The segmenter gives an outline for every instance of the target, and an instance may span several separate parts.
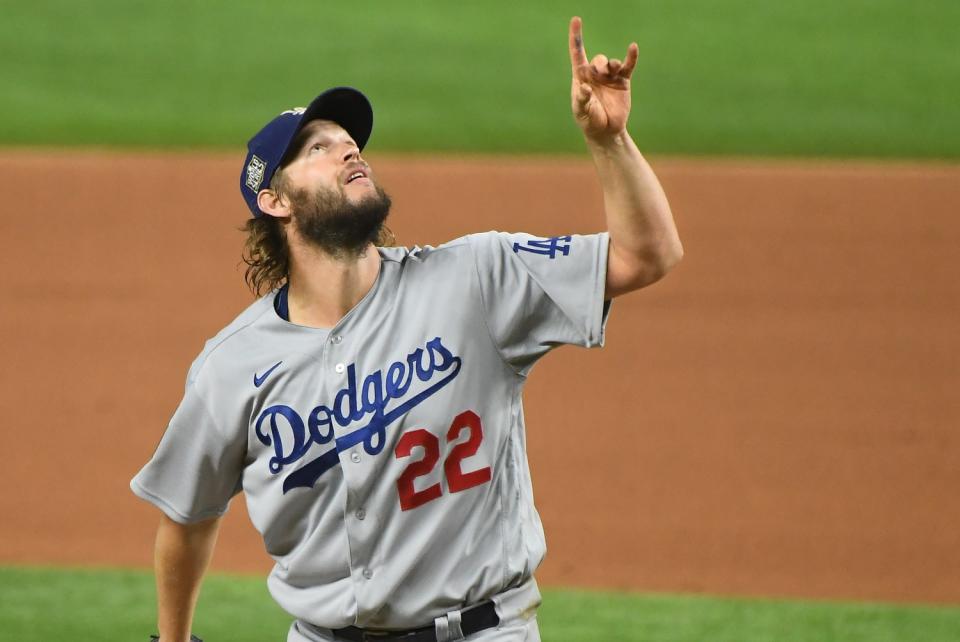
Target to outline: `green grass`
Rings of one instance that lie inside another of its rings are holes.
[[[622,56],[630,39],[640,44],[631,130],[646,151],[686,154],[734,154],[960,158],[960,56],[956,56],[956,34],[960,26],[960,4],[954,0],[808,0],[798,3],[763,0],[686,0],[679,2],[584,3],[567,0],[359,3],[222,1],[48,0],[6,3],[0,27],[0,144],[177,147],[239,147],[270,117],[287,107],[306,103],[319,89],[336,84],[355,84],[371,94],[378,118],[372,144],[379,150],[557,153],[584,149],[569,114],[569,68],[566,40],[567,20],[576,12],[584,17],[587,52]]]
[[[642,642],[954,642],[960,638],[960,607],[916,606],[629,594],[555,589],[545,591],[539,618],[543,640],[547,642],[595,642],[599,640]],[[79,570],[0,567],[0,629],[3,639],[21,642],[143,640],[155,629],[155,595],[152,576],[148,572],[125,570]],[[263,577],[211,574],[205,581],[194,629],[209,642],[282,642],[290,621],[268,595]]]

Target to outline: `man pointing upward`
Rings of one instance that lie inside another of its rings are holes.
[[[631,43],[624,60],[585,56],[580,18],[570,21],[571,103],[602,184],[607,232],[546,238],[522,233],[493,232],[469,235],[436,247],[391,247],[385,224],[391,201],[361,154],[372,132],[373,111],[364,94],[344,86],[322,92],[308,107],[281,112],[250,140],[240,175],[240,191],[253,217],[247,222],[247,280],[258,299],[210,340],[190,368],[183,398],[151,460],[130,483],[134,492],[162,510],[155,552],[161,642],[187,642],[200,583],[213,551],[221,517],[233,496],[243,489],[251,519],[276,563],[267,581],[272,596],[293,617],[288,642],[382,641],[401,642],[539,640],[535,614],[541,599],[533,574],[545,555],[544,533],[534,503],[526,455],[521,393],[534,362],[558,345],[602,346],[611,300],[659,280],[681,259],[682,249],[667,200],[652,170],[626,131],[637,46]]]

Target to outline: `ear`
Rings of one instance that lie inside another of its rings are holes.
[[[260,191],[257,196],[257,203],[260,210],[265,214],[279,218],[289,218],[291,214],[288,200],[273,190],[268,188]]]

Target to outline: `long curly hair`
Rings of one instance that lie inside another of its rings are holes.
[[[248,219],[240,230],[247,233],[241,258],[246,265],[244,277],[246,284],[253,294],[258,297],[283,285],[287,281],[289,274],[289,251],[282,220],[268,214]],[[270,189],[281,195],[286,195],[287,182],[282,168],[276,171],[270,181]],[[384,224],[374,244],[381,247],[393,246],[396,242],[393,232]]]

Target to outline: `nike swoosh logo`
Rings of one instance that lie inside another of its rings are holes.
[[[255,372],[254,377],[254,383],[255,387],[260,387],[271,373],[278,367],[282,364],[282,360],[273,366],[269,369],[261,376],[258,376]]]

